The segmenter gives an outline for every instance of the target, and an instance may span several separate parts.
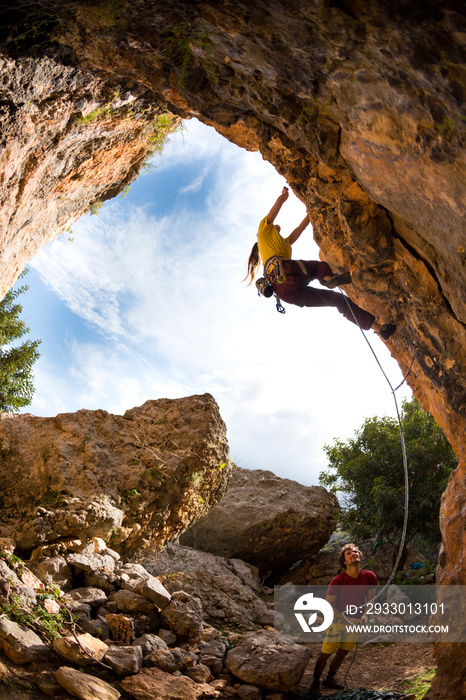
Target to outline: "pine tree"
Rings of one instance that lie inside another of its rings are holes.
[[[16,303],[16,299],[28,289],[28,285],[23,285],[17,289],[8,291],[0,304],[0,412],[14,412],[21,408],[30,404],[34,393],[32,367],[40,355],[37,349],[41,340],[26,340],[19,345],[13,344],[31,331],[20,317],[23,308],[21,304]]]

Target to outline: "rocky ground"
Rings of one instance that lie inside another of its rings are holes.
[[[419,643],[396,643],[392,644],[381,644],[358,648],[354,661],[350,667],[354,654],[349,655],[349,661],[343,667],[339,677],[343,681],[348,667],[349,671],[345,681],[349,688],[365,687],[381,691],[392,689],[402,692],[407,692],[406,681],[413,679],[427,671],[435,667],[431,644]],[[311,660],[306,671],[301,684],[301,689],[307,690],[312,680],[312,675],[314,660],[319,652],[319,644],[311,645]],[[331,695],[332,691],[323,689],[324,694]]]
[[[12,553],[13,543],[3,539],[0,566],[0,687],[2,700],[37,700],[49,697],[86,700],[130,700],[186,700],[198,698],[217,698],[221,700],[286,700],[307,692],[320,646],[295,644],[292,639],[274,630],[281,623],[273,609],[273,591],[261,585],[257,568],[240,561],[219,557],[178,546],[171,546],[145,565],[123,561],[116,552],[108,548],[99,537],[84,541],[68,538],[53,546],[43,544],[26,563]],[[424,644],[379,645],[360,647],[347,675],[348,686],[385,690],[390,688],[403,689],[403,682],[435,666],[430,645]],[[149,571],[165,570],[163,575],[155,576]],[[209,570],[209,580],[200,574]],[[343,671],[350,666],[351,656]]]
[[[346,678],[349,688],[365,687],[381,691],[389,689],[406,692],[406,682],[435,667],[430,644],[396,644],[371,646],[358,650],[356,658]],[[16,666],[7,659],[2,659],[0,686],[3,700],[44,700],[48,696],[34,688],[35,680],[35,671]],[[307,692],[312,679],[313,664],[319,649],[318,645],[312,645],[311,650],[312,655],[298,691]],[[42,668],[42,675],[51,674],[59,664],[58,658],[55,662],[43,663]],[[63,690],[60,695],[55,695],[63,700],[72,700],[70,696]],[[333,693],[324,689],[323,694],[329,696]],[[124,693],[120,696],[125,699],[132,697]]]

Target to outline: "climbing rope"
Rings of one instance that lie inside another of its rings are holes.
[[[407,528],[409,508],[409,477],[406,448],[404,434],[396,395],[396,391],[404,384],[411,370],[414,360],[416,347],[414,344],[410,365],[400,384],[394,389],[377,356],[369,340],[360,325],[349,302],[347,297],[339,287],[339,290],[346,302],[355,322],[358,326],[369,347],[374,358],[391,390],[395,405],[402,449],[404,476],[404,516],[402,532],[398,551],[394,566],[389,578],[384,586],[371,601],[372,603],[376,598],[380,597],[391,583],[396,574],[405,544]]]
[[[393,690],[379,691],[373,689],[369,689],[362,687],[350,690],[344,690],[337,693],[324,696],[332,700],[404,700],[408,697],[405,693]],[[293,700],[316,700],[316,693],[308,692],[298,693],[292,695]]]

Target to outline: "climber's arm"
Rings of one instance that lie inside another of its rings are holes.
[[[289,193],[287,187],[283,187],[282,194],[279,196],[269,212],[267,216],[267,224],[273,224],[275,219],[284,203],[288,199]]]
[[[306,216],[296,229],[295,228],[292,232],[286,239],[291,245],[298,240],[302,232],[303,232],[310,222],[308,215]]]

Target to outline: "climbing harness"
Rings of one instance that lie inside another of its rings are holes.
[[[258,279],[255,284],[258,291],[258,296],[262,295],[267,298],[274,296],[276,300],[276,308],[279,313],[284,314],[286,311],[276,293],[274,292],[272,284],[275,282],[285,282],[287,279],[287,275],[283,265],[284,259],[277,256],[275,256],[268,259],[264,265],[264,277]],[[298,260],[301,271],[306,274],[305,266]]]
[[[264,268],[264,276],[269,279],[271,283],[295,283],[303,277],[309,276],[304,263],[300,260],[290,260],[277,256],[273,256],[265,261]],[[296,266],[299,268],[299,272],[296,271]]]
[[[294,261],[288,260],[279,256],[274,256],[266,260],[264,267],[264,277],[260,278],[256,281],[256,287],[258,291],[258,296],[262,295],[268,298],[275,295],[276,303],[276,310],[283,315],[286,311],[277,295],[273,289],[273,283],[296,283],[297,279],[309,275],[303,262],[299,260]],[[300,272],[296,273],[292,268],[292,263],[298,266]]]

